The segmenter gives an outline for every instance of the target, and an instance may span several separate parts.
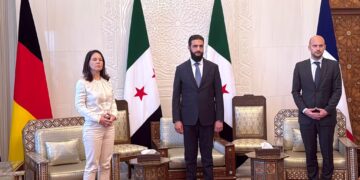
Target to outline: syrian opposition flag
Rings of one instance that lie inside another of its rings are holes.
[[[52,116],[51,108],[42,57],[33,18],[28,0],[21,0],[20,13],[18,38],[17,55],[15,77],[12,122],[10,137],[9,154],[9,161],[24,161],[24,152],[22,140],[22,129],[29,120],[36,119],[51,118]]]
[[[317,30],[317,34],[322,36],[325,40],[326,44],[326,50],[323,55],[325,58],[338,61],[339,59],[338,53],[337,51],[336,40],[333,25],[331,11],[329,3],[329,0],[322,0],[321,3],[319,17]],[[353,137],[350,118],[346,99],[346,95],[344,87],[344,85],[342,82],[342,94],[338,105],[337,108],[340,109],[345,116],[346,118],[346,134],[348,138],[352,141],[354,141],[354,137]]]
[[[134,0],[131,22],[129,43],[127,63],[127,69],[125,82],[124,99],[128,102],[129,108],[130,130],[132,143],[151,147],[151,140],[150,121],[159,121],[162,115],[161,111],[159,95],[156,81],[156,77],[152,59],[146,27],[142,7],[140,0]]]
[[[229,141],[232,141],[232,99],[236,94],[235,82],[232,68],[229,49],[224,18],[221,2],[221,0],[215,0],[212,13],[207,52],[207,59],[217,64],[219,68],[222,84],[222,90],[224,102],[224,121],[225,121],[223,130],[220,134],[223,138]]]

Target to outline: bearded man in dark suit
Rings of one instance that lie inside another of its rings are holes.
[[[193,35],[189,38],[188,47],[190,51],[191,58],[180,65],[176,69],[173,88],[172,111],[175,130],[179,133],[184,134],[185,161],[186,163],[186,180],[196,180],[196,175],[197,161],[198,145],[200,148],[201,160],[203,169],[204,179],[209,180],[213,180],[213,164],[212,153],[214,132],[219,132],[223,130],[224,110],[222,88],[219,70],[217,65],[203,58],[204,46],[204,38],[199,35]]]

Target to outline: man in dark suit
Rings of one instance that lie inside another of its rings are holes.
[[[204,178],[207,180],[213,180],[213,162],[212,155],[214,131],[219,133],[223,128],[224,113],[222,89],[220,75],[217,65],[203,58],[204,44],[204,38],[199,35],[193,35],[189,38],[188,47],[192,58],[177,66],[174,81],[173,90],[172,111],[175,130],[179,133],[184,135],[184,141],[186,168],[186,180],[192,180],[196,179],[198,145],[200,148],[201,160],[203,168]]]
[[[309,179],[318,179],[318,166],[316,153],[317,151],[317,134],[319,137],[320,147],[323,158],[323,164],[321,176],[321,180],[331,179],[334,170],[333,155],[333,139],[336,122],[336,107],[340,99],[342,91],[342,86],[340,70],[338,62],[323,58],[323,54],[326,47],[323,37],[317,35],[310,39],[308,48],[311,53],[311,58],[297,63],[294,70],[292,92],[293,98],[299,110],[299,120],[301,135],[305,146],[307,171]]]

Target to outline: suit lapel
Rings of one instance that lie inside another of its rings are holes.
[[[208,63],[204,58],[203,60],[203,72],[201,80],[200,87],[202,87],[205,82],[205,80],[208,74],[209,69],[208,68],[208,64],[206,63]]]
[[[324,83],[324,81],[326,74],[328,63],[329,60],[324,58],[323,57],[321,68],[320,81],[320,85],[319,85],[320,87],[323,81]]]
[[[308,81],[313,83],[314,90],[315,88],[315,84],[312,74],[312,67],[311,67],[312,65],[310,59],[307,60],[305,71],[306,70],[305,74],[309,76],[306,77],[308,77]]]
[[[187,64],[188,64],[186,67],[187,75],[188,73],[191,77],[190,78],[192,82],[193,85],[197,88],[198,88],[196,82],[192,69],[192,65],[193,66],[190,59],[189,59]]]

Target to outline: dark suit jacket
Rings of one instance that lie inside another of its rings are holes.
[[[301,112],[306,108],[312,108],[316,107],[324,109],[330,114],[324,118],[320,120],[320,125],[336,125],[336,107],[340,99],[342,91],[342,87],[341,76],[340,70],[338,62],[331,60],[323,58],[321,66],[320,85],[317,89],[313,80],[311,69],[311,63],[310,59],[305,60],[296,64],[294,71],[293,79],[292,92],[293,97],[296,104],[299,109],[299,124],[308,124],[313,120]]]
[[[203,72],[200,87],[197,87],[196,81],[193,74],[191,61],[189,60],[177,66],[174,80],[173,91],[172,108],[173,120],[174,122],[179,120],[183,122],[184,125],[195,125],[199,118],[201,125],[213,125],[215,120],[224,120],[224,110],[222,88],[221,80],[219,71],[217,65],[209,61],[204,59],[203,62]]]

